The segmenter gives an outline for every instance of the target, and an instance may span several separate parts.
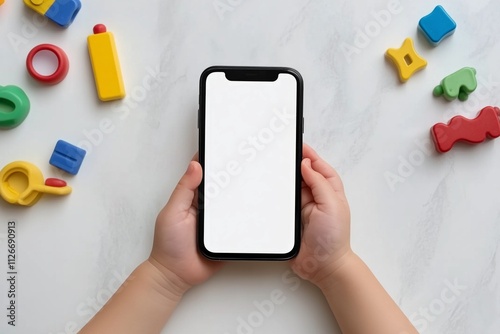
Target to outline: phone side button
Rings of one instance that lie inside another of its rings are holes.
[[[200,111],[198,108],[197,121],[197,127],[199,130],[200,120]]]
[[[302,132],[304,135],[305,131],[305,119],[303,116],[302,123]]]

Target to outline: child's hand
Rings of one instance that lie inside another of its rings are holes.
[[[196,243],[197,189],[202,179],[202,167],[197,161],[191,161],[187,170],[172,193],[169,201],[157,217],[153,248],[149,261],[159,269],[167,279],[181,294],[191,287],[204,282],[209,278],[221,267],[222,263],[209,261],[202,257],[198,251]]]
[[[292,269],[301,277],[308,280],[317,285],[321,285],[322,281],[327,279],[353,255],[350,245],[350,212],[348,203],[345,196],[342,182],[336,171],[327,163],[309,146],[304,145],[301,169],[303,179],[302,190],[302,215],[303,233],[301,247],[299,254],[292,262]]]

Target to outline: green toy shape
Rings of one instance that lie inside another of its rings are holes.
[[[28,97],[24,91],[20,87],[9,85],[11,86],[0,86],[0,129],[11,129],[17,127],[25,120],[29,113],[30,109],[30,102]]]
[[[476,70],[470,67],[465,67],[449,75],[442,80],[440,85],[436,86],[433,91],[434,96],[444,96],[447,100],[451,101],[457,98],[461,101],[466,101],[468,97],[477,87]]]

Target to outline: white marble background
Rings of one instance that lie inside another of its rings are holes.
[[[316,148],[343,176],[352,211],[352,245],[422,333],[496,334],[500,332],[500,258],[497,254],[500,244],[500,141],[491,141],[474,147],[458,146],[445,155],[438,155],[430,145],[429,129],[434,123],[446,121],[456,114],[472,117],[485,105],[500,105],[500,2],[492,0],[466,1],[400,1],[400,10],[377,30],[373,13],[390,8],[392,1],[290,0],[262,1],[226,0],[84,1],[82,11],[69,29],[63,31],[49,23],[42,27],[21,1],[8,0],[0,9],[0,85],[15,84],[27,90],[33,104],[30,117],[16,130],[0,132],[0,166],[19,159],[35,162],[47,176],[64,176],[74,188],[74,193],[65,199],[44,198],[37,206],[27,209],[0,204],[0,310],[6,308],[6,222],[11,219],[18,221],[19,287],[17,328],[8,327],[6,317],[0,313],[0,333],[75,333],[109,297],[123,279],[147,256],[151,246],[154,220],[197,147],[196,117],[199,73],[214,64],[291,66],[302,72],[305,82],[306,141]],[[238,333],[238,319],[258,318],[256,304],[269,299],[272,291],[281,289],[286,299],[250,331],[254,333],[340,333],[319,290],[293,277],[285,263],[231,263],[210,282],[189,292],[163,333]],[[86,38],[95,23],[104,23],[115,34],[129,97],[125,101],[105,104],[97,102],[86,47]],[[67,79],[55,87],[44,87],[32,81],[25,71],[24,60],[31,47],[48,41],[66,49],[72,64]],[[446,75],[468,65],[478,70],[479,87],[466,103],[433,98],[432,89]],[[406,36],[414,38],[417,50],[430,64],[403,85],[398,82],[394,68],[382,56],[388,47],[399,47]],[[458,24],[457,32],[435,49],[417,33],[417,22],[438,4],[442,4]],[[66,177],[47,164],[57,138],[85,146],[89,151],[79,176]],[[373,29],[371,38],[358,46],[358,53],[347,58],[340,46],[355,45],[358,30]],[[400,176],[400,182],[392,185],[386,179],[389,172]],[[113,124],[104,134],[98,129],[103,121]]]

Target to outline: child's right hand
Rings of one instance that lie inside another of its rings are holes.
[[[344,193],[343,185],[338,173],[310,147],[304,144],[301,169],[303,181],[302,186],[302,216],[303,232],[300,252],[292,262],[292,269],[302,278],[310,281],[320,287],[327,280],[344,264],[354,256],[350,246],[350,212],[348,203]]]

